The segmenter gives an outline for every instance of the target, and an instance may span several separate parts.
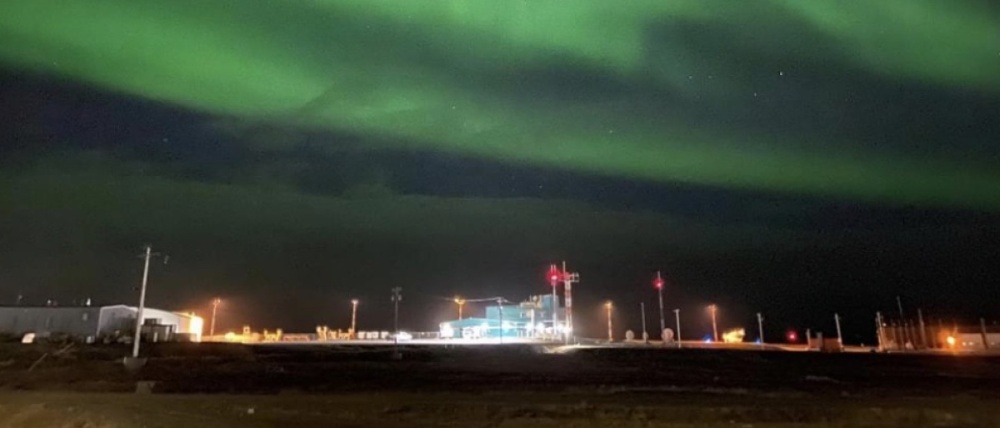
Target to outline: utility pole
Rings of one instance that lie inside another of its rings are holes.
[[[675,315],[676,325],[676,337],[677,347],[680,348],[682,347],[681,340],[681,330],[680,319],[679,315],[680,309],[673,309]]]
[[[392,300],[394,303],[394,345],[398,345],[399,326],[398,321],[399,317],[398,316],[399,302],[403,299],[401,294],[402,288],[400,287],[395,287],[391,289],[392,295]]]
[[[607,313],[607,327],[608,339],[609,343],[613,341],[613,332],[612,317],[612,313],[613,305],[611,301],[607,301],[605,305]]]
[[[657,271],[657,276],[654,281],[654,285],[658,291],[659,305],[660,327],[661,337],[663,332],[666,329],[665,324],[664,311],[663,294],[663,290],[665,283],[661,275],[661,271]],[[662,336],[661,341],[663,340]]]
[[[839,314],[835,313],[834,316],[836,327],[837,334],[838,338],[838,343],[842,349],[843,347],[842,334]]]
[[[218,307],[222,300],[216,297],[212,302],[212,313],[210,327],[210,332],[209,336],[211,337],[215,336],[215,331],[217,312]]]
[[[640,302],[640,306],[642,323],[642,335],[644,343],[648,340],[648,335],[646,327],[646,318],[644,302]]]
[[[352,306],[351,327],[351,332],[350,336],[353,340],[357,338],[356,321],[357,308],[359,303],[359,299],[352,299],[351,302]]]
[[[756,314],[757,318],[758,325],[759,331],[759,346],[763,346],[764,342],[763,324],[763,318],[762,314],[759,312]]]
[[[557,339],[559,337],[558,324],[558,316],[557,312],[558,306],[558,297],[557,293],[558,285],[562,272],[559,271],[555,264],[551,264],[548,273],[548,277],[552,290],[552,325],[553,339]]]
[[[139,354],[140,341],[141,337],[141,330],[145,301],[148,279],[150,260],[152,254],[151,249],[151,245],[147,245],[145,249],[144,262],[144,267],[141,287],[139,304],[137,309],[136,322],[134,336],[132,355],[133,358],[137,358]]]
[[[718,342],[719,339],[717,327],[717,319],[716,315],[717,311],[717,305],[711,304],[709,307],[711,314],[713,334],[713,342]]]

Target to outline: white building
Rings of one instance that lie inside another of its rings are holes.
[[[19,336],[29,333],[34,333],[39,336],[54,334],[66,334],[74,337],[93,340],[134,331],[137,307],[123,305],[105,306],[0,306],[0,334],[8,334]],[[190,334],[195,341],[200,341],[204,322],[200,316],[168,311],[146,307],[143,312],[143,322],[171,326],[173,333]]]

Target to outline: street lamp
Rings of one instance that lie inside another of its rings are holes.
[[[350,331],[350,335],[352,339],[357,339],[356,324],[356,320],[357,308],[359,303],[359,299],[351,299],[352,308],[351,327]]]
[[[676,325],[676,337],[677,347],[680,348],[682,347],[681,340],[681,330],[680,319],[679,315],[680,309],[673,309],[675,315]]]
[[[763,322],[764,318],[760,312],[756,313],[758,325],[759,333],[759,346],[763,346],[764,345],[764,341]]]
[[[613,341],[613,334],[612,315],[613,305],[611,301],[606,301],[605,305],[607,316],[608,339],[609,343]]]
[[[717,305],[712,304],[708,306],[708,308],[711,314],[712,325],[713,333],[713,342],[718,342],[719,339],[717,327]]]
[[[660,329],[661,334],[666,329],[665,324],[664,313],[663,294],[663,290],[665,283],[661,275],[660,271],[657,271],[657,275],[654,281],[654,285],[658,292],[659,300]],[[663,340],[662,336],[660,340]]]
[[[216,322],[217,309],[221,302],[221,298],[215,298],[212,302],[212,313],[210,327],[210,332],[209,336],[214,337]]]
[[[398,316],[399,302],[401,301],[402,297],[401,293],[402,289],[401,287],[395,287],[391,289],[392,295],[392,300],[394,304],[394,344],[398,345],[399,329],[398,320]]]
[[[463,319],[463,307],[466,302],[466,300],[457,296],[456,296],[453,301],[458,305],[458,319],[461,320]]]

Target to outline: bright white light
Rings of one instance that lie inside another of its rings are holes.
[[[412,335],[406,332],[399,332],[397,336],[398,340],[403,340],[403,341],[412,339]]]
[[[201,317],[191,314],[189,329],[188,333],[192,334],[194,342],[200,342],[202,338],[203,331],[204,321]]]
[[[441,325],[440,329],[440,333],[441,337],[446,338],[453,338],[455,333],[454,330],[449,323],[445,323]]]
[[[479,326],[483,329],[487,329],[487,331],[490,327],[488,323],[484,323]]]
[[[539,323],[536,324],[536,329],[541,330],[545,330],[545,328],[544,323],[539,322]]]
[[[508,322],[504,321],[506,322],[503,322],[502,326],[504,329],[508,329],[513,328],[513,327],[512,323]]]

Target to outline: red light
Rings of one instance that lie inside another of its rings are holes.
[[[550,265],[550,268],[548,272],[548,277],[550,282],[552,286],[556,286],[561,277],[561,273],[555,265]]]
[[[797,333],[794,331],[789,331],[787,334],[787,338],[788,342],[796,342],[797,340]]]
[[[662,278],[657,278],[654,282],[655,287],[658,289],[662,288],[664,286],[665,282]]]

